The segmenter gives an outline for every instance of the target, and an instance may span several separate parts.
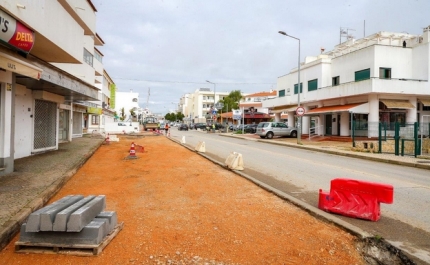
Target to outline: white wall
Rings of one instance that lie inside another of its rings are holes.
[[[123,133],[123,132],[127,133],[131,133],[131,132],[135,133],[139,132],[139,123],[137,122],[131,122],[133,123],[127,122],[107,122],[105,125],[105,133]],[[131,123],[131,127],[130,125]]]
[[[82,28],[70,15],[58,1],[24,1],[20,4],[25,4],[25,9],[19,8],[16,6],[17,2],[16,0],[3,0],[1,6],[8,7],[7,11],[11,13],[35,30],[39,34],[48,40],[53,44],[59,47],[64,51],[78,60],[82,58],[82,48],[84,32]],[[80,2],[85,3],[85,0],[80,0]],[[91,10],[91,11],[95,17],[95,13]]]

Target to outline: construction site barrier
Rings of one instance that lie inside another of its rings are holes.
[[[325,211],[335,213],[346,216],[374,221],[379,220],[381,215],[380,210],[380,203],[393,204],[393,187],[392,185],[342,178],[332,179],[329,193],[321,190],[319,190],[319,199],[318,208]]]

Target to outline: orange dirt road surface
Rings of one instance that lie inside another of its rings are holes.
[[[124,222],[124,227],[103,251],[100,255],[87,257],[55,254],[26,254],[14,252],[14,244],[19,238],[19,234],[0,254],[0,264],[63,264],[257,264],[366,264],[356,243],[355,237],[332,225],[315,218],[288,202],[260,188],[251,182],[213,163],[163,136],[151,136],[140,138],[121,136],[120,141],[101,146],[49,203],[53,202],[67,195],[106,195],[106,211],[116,211],[118,215],[118,222]],[[127,159],[132,142],[144,147],[144,153],[137,152],[138,159],[131,160]]]

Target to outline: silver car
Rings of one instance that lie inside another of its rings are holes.
[[[293,127],[288,127],[285,123],[281,122],[260,122],[257,127],[256,134],[260,136],[260,138],[266,138],[271,139],[275,136],[280,136],[282,137],[287,136],[296,138],[297,136],[297,128]]]

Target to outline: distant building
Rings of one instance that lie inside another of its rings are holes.
[[[143,111],[146,115],[147,114],[151,112],[147,109],[141,109],[139,106],[139,93],[134,92],[130,91],[131,92],[116,92],[115,110],[118,116],[117,121],[126,121],[124,122],[137,121],[139,117],[139,116]],[[124,119],[122,119],[122,109],[124,109]]]
[[[209,112],[211,112],[211,108],[217,103],[225,97],[229,95],[229,92],[217,92],[212,91],[208,88],[199,88],[192,93],[186,94],[179,100],[178,110],[182,112],[185,116],[184,121],[188,123],[201,122],[205,122],[213,119],[213,114]]]

